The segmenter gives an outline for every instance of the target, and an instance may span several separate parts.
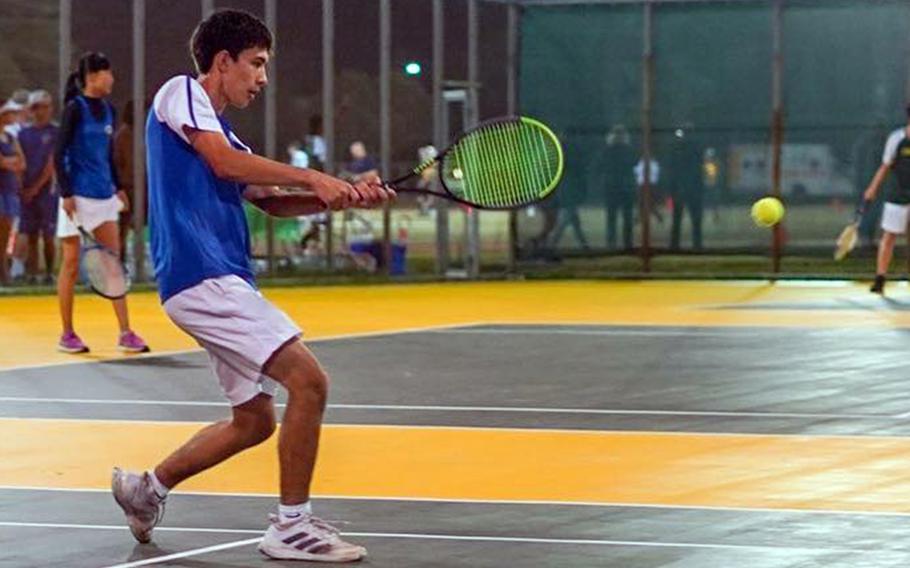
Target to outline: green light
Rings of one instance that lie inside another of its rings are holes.
[[[410,76],[415,76],[420,75],[422,69],[420,64],[416,61],[412,61],[405,64],[404,69],[405,73]]]

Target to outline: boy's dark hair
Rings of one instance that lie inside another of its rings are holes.
[[[243,50],[254,48],[263,48],[271,51],[273,40],[272,34],[262,21],[248,12],[237,10],[220,10],[198,24],[192,35],[190,42],[190,51],[198,73],[206,73],[210,71],[215,55],[225,49],[235,61]]]

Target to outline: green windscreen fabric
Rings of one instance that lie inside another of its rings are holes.
[[[559,248],[602,247],[606,245],[605,208],[611,190],[624,204],[634,200],[634,182],[631,178],[631,170],[638,155],[642,79],[641,60],[643,18],[640,6],[598,5],[525,7],[521,20],[521,39],[519,95],[521,114],[536,117],[552,127],[563,143],[566,164],[563,179],[553,196],[543,206],[522,211],[518,219],[519,254],[526,256],[553,245]],[[613,138],[626,142],[625,175],[611,183],[602,168],[590,166],[606,159],[608,134],[614,129],[621,134]],[[580,216],[584,234],[555,234],[555,219],[563,208]],[[608,190],[606,185],[619,186]]]
[[[770,149],[772,58],[772,23],[770,3],[766,2],[666,4],[654,8],[654,69],[653,154],[659,168],[659,175],[652,191],[654,219],[651,242],[656,248],[672,251],[729,250],[767,247],[771,236],[768,229],[755,227],[749,214],[750,202],[769,191],[770,175],[766,172],[760,175],[757,187],[744,188],[736,184],[729,166],[740,148],[756,148],[763,160]]]
[[[748,216],[751,203],[772,190],[772,134],[773,4],[768,0],[732,2],[652,3],[652,158],[651,246],[662,251],[768,252],[772,232],[755,227]],[[582,250],[623,251],[639,246],[642,223],[638,209],[642,173],[643,4],[621,3],[522,8],[519,95],[520,113],[537,117],[553,127],[564,143],[566,170],[562,184],[544,206],[523,211],[518,217],[519,253],[525,257]],[[886,135],[906,122],[904,107],[910,96],[910,2],[899,0],[787,0],[782,11],[782,105],[781,192],[787,208],[783,233],[786,251],[830,255],[836,237],[879,163]],[[862,222],[860,239],[872,240],[879,222],[875,206]]]

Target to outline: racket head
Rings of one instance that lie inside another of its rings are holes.
[[[128,272],[125,268],[117,254],[92,239],[88,234],[83,231],[83,245],[81,253],[81,260],[84,272],[89,282],[89,286],[93,292],[107,299],[118,299],[126,296],[131,286],[131,280]]]
[[[464,133],[438,158],[439,180],[444,190],[457,201],[482,209],[504,210],[518,208],[538,202],[548,197],[556,188],[564,172],[564,156],[561,143],[553,131],[540,121],[528,117],[516,116],[495,119],[487,121]]]
[[[846,257],[855,247],[858,241],[858,223],[854,222],[846,226],[838,237],[834,254],[834,259],[839,261]]]

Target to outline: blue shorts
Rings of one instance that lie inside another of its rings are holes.
[[[0,191],[0,216],[12,218],[18,217],[20,213],[20,200],[17,192],[7,191]]]
[[[53,237],[56,233],[58,213],[58,203],[59,197],[55,191],[44,190],[28,203],[22,204],[19,232],[28,235],[41,235]]]

